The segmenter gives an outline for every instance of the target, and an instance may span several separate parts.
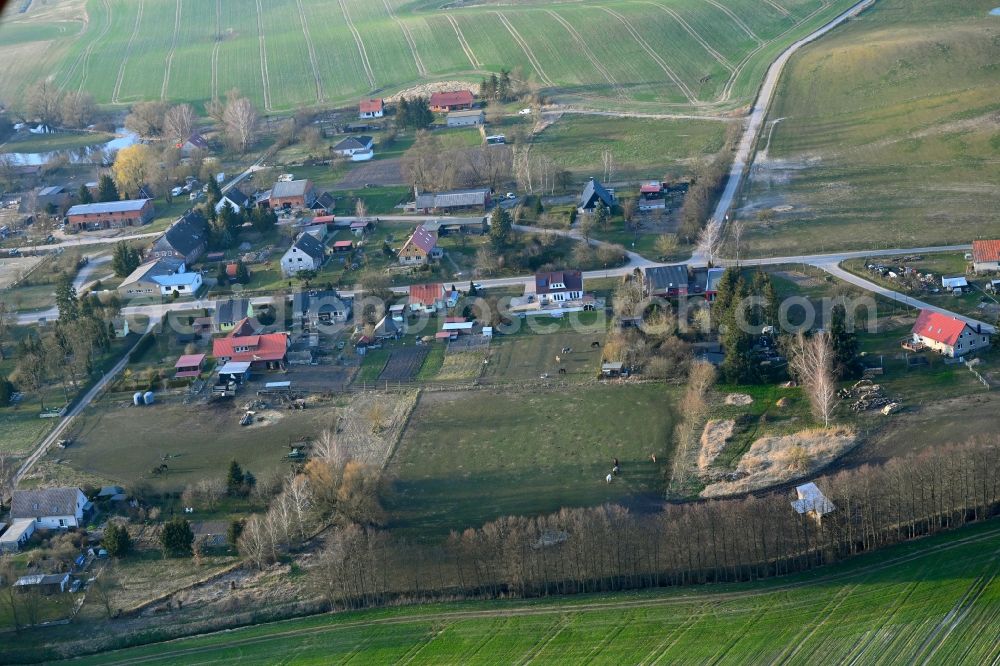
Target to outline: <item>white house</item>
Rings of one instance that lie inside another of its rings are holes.
[[[203,280],[200,272],[185,272],[166,275],[157,276],[152,279],[159,285],[161,296],[170,296],[176,292],[179,295],[195,295],[200,289],[203,283]]]
[[[225,206],[229,206],[236,214],[240,214],[246,206],[251,205],[250,198],[237,188],[234,187],[224,194],[220,200],[216,203],[215,210],[216,214],[220,214]]]
[[[978,325],[974,327],[955,317],[931,310],[922,310],[911,331],[911,344],[924,346],[945,356],[955,358],[988,347],[990,343],[990,333],[984,330]]]
[[[338,143],[331,150],[335,153],[345,157],[349,157],[354,161],[364,161],[372,159],[373,155],[373,138],[370,136],[358,136],[356,137],[348,137]]]
[[[301,233],[290,248],[285,252],[280,261],[283,275],[290,276],[304,270],[318,270],[322,265],[325,259],[325,246],[316,237],[308,233]]]
[[[380,98],[377,99],[366,99],[361,101],[359,105],[359,119],[371,119],[384,117],[384,100]]]
[[[64,529],[81,525],[84,513],[89,507],[88,499],[79,488],[51,488],[40,490],[14,490],[10,514],[11,520],[32,519],[38,528],[55,529]]]
[[[540,303],[545,304],[552,302],[557,303],[579,300],[584,297],[582,272],[578,270],[565,270],[540,273],[535,274],[534,285],[534,291]]]

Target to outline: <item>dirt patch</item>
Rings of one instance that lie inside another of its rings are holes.
[[[409,419],[410,414],[416,403],[418,391],[405,393],[381,393],[369,392],[353,394],[348,404],[339,411],[340,418],[335,433],[349,458],[381,469],[390,457]]]
[[[353,168],[333,186],[335,190],[354,189],[362,188],[366,185],[373,185],[388,186],[405,184],[402,173],[401,164],[401,159],[397,158],[370,161]]]
[[[717,497],[742,493],[793,480],[804,476],[827,465],[853,446],[856,441],[856,433],[843,428],[809,430],[787,435],[762,437],[756,440],[738,464],[735,472],[729,479],[707,486],[701,493],[701,497]]]
[[[705,473],[725,447],[734,431],[735,419],[726,419],[724,420],[710,420],[706,423],[700,440],[701,444],[698,459],[698,467],[700,472]]]
[[[272,425],[285,418],[285,413],[272,409],[265,409],[255,413],[253,422],[245,427],[254,428],[266,427]]]
[[[30,257],[10,258],[0,259],[0,289],[7,288],[16,282],[23,276],[33,267],[44,259],[44,255],[35,257]]]
[[[383,99],[390,104],[398,102],[402,98],[425,97],[429,97],[432,93],[465,89],[470,90],[475,90],[479,83],[472,83],[465,81],[453,80],[449,81],[430,82],[405,89],[389,97]]]
[[[746,406],[752,404],[753,400],[750,395],[741,393],[734,393],[726,395],[724,402],[727,405]]]
[[[823,283],[819,278],[813,277],[799,271],[777,271],[774,274],[792,282],[800,287],[814,287],[821,286]]]
[[[379,376],[379,381],[407,381],[416,375],[429,351],[428,346],[414,347],[393,350],[388,361]]]

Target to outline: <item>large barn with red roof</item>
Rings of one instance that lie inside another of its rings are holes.
[[[1000,240],[978,240],[973,241],[972,254],[973,268],[976,273],[991,272],[995,272],[1000,271]]]

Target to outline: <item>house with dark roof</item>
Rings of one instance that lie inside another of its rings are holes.
[[[474,96],[470,90],[458,90],[456,91],[450,91],[436,92],[432,94],[429,100],[429,106],[431,111],[442,113],[460,110],[471,109],[474,102]]]
[[[615,196],[605,188],[600,182],[595,179],[591,178],[584,187],[578,206],[580,213],[592,213],[599,200],[606,206],[610,209],[614,207],[615,203]]]
[[[336,206],[336,198],[328,191],[322,191],[316,198],[309,208],[317,212],[328,213],[332,213]]]
[[[191,264],[201,257],[207,247],[209,232],[208,222],[201,212],[192,209],[187,211],[183,216],[172,224],[153,244],[150,250],[149,256],[159,258],[175,258]]]
[[[350,297],[343,297],[334,290],[297,291],[293,296],[292,303],[292,318],[293,324],[309,330],[314,330],[319,326],[326,324],[339,324],[344,323],[352,317],[353,301]]]
[[[326,258],[325,245],[312,234],[303,232],[299,235],[288,250],[284,253],[280,261],[282,272],[286,277],[294,275],[302,270],[314,271],[319,269],[323,264]]]
[[[67,224],[80,231],[119,228],[130,226],[139,226],[147,223],[153,219],[155,208],[152,199],[132,199],[130,200],[74,205],[66,213]]]
[[[312,182],[306,178],[301,180],[283,181],[276,182],[270,191],[269,206],[273,209],[284,208],[288,209],[297,208],[308,208],[313,204],[316,198],[315,190]]]
[[[991,333],[978,324],[974,326],[954,316],[926,309],[921,311],[911,331],[911,337],[906,347],[917,350],[928,348],[947,357],[956,358],[989,347]]]
[[[472,189],[458,190],[436,193],[418,193],[415,200],[415,210],[425,213],[463,209],[475,209],[484,211],[491,205],[491,194],[489,188],[476,188]]]
[[[653,297],[676,298],[688,295],[691,278],[687,264],[678,264],[665,266],[650,267],[644,268],[644,290],[647,295]]]
[[[84,513],[89,509],[90,503],[79,488],[64,487],[35,490],[14,490],[10,513],[11,520],[33,519],[36,527],[48,529],[63,529],[82,525]]]
[[[564,270],[536,273],[533,280],[534,292],[540,304],[544,305],[582,299],[584,297],[582,272],[578,270]]]
[[[360,101],[359,108],[359,119],[370,119],[383,117],[384,113],[384,100],[380,98],[376,99],[365,99]]]
[[[225,332],[233,330],[237,324],[246,318],[251,318],[254,316],[251,301],[246,298],[237,298],[233,299],[216,301],[215,308],[212,319],[212,323],[213,327],[216,332]]]
[[[235,213],[239,214],[246,208],[252,206],[252,202],[251,198],[242,192],[239,188],[233,187],[223,194],[222,198],[218,201],[215,207],[216,214],[221,213],[224,206],[229,206]]]
[[[175,145],[185,157],[189,156],[196,151],[209,152],[210,148],[209,144],[199,132],[194,132],[184,141]]]
[[[374,142],[372,136],[362,135],[345,138],[330,149],[332,152],[345,157],[349,157],[354,161],[365,161],[373,158],[373,148]]]
[[[972,248],[972,256],[973,268],[976,273],[992,272],[996,272],[1000,271],[1000,240],[974,240]]]
[[[437,233],[429,231],[420,225],[414,232],[399,251],[398,260],[400,264],[409,265],[426,264],[443,256],[443,251],[438,245],[438,238]]]

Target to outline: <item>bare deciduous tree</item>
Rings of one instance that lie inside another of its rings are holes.
[[[721,230],[719,224],[715,224],[710,221],[704,227],[698,235],[697,247],[699,252],[705,257],[709,265],[713,265],[718,254],[721,248]]]
[[[192,107],[188,104],[182,104],[170,108],[166,113],[164,119],[164,133],[167,138],[175,144],[180,144],[186,141],[191,135],[194,129],[195,123],[195,116]]]
[[[831,418],[838,401],[834,368],[835,354],[830,336],[826,331],[819,331],[807,338],[801,331],[791,345],[789,363],[791,370],[799,379],[808,397],[814,418],[824,423],[824,427],[829,427]]]
[[[223,122],[227,138],[232,146],[244,154],[255,139],[258,122],[258,114],[251,101],[234,89],[227,95],[227,101],[223,115]]]

